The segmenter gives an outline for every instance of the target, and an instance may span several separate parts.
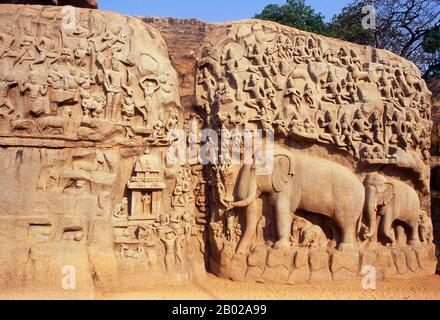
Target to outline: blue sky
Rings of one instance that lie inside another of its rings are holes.
[[[221,0],[223,1],[207,0],[99,0],[99,8],[103,10],[107,10],[129,15],[146,16],[156,16],[182,18],[196,18],[208,22],[220,22],[250,18],[256,13],[260,12],[268,4],[284,4],[286,0]],[[339,13],[344,6],[351,2],[351,0],[306,0],[306,3],[314,8],[316,12],[321,12],[326,18],[326,20],[330,20],[334,14]]]

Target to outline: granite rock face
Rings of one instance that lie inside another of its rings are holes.
[[[74,283],[79,292],[92,295],[95,289],[110,290],[138,289],[153,285],[202,280],[208,268],[218,276],[239,281],[259,281],[287,283],[357,281],[367,268],[374,267],[380,277],[410,277],[434,272],[436,262],[430,213],[429,164],[429,142],[431,131],[430,94],[415,65],[386,51],[367,48],[256,20],[211,25],[195,20],[147,18],[139,19],[96,10],[76,9],[68,21],[62,8],[52,6],[0,5],[0,163],[3,170],[0,198],[0,238],[5,247],[0,254],[0,288],[39,288],[63,291]]]
[[[153,284],[193,280],[204,277],[203,243],[200,228],[196,223],[197,210],[193,196],[200,174],[196,169],[167,161],[166,154],[170,144],[166,134],[175,129],[182,128],[184,113],[180,103],[178,77],[169,60],[166,45],[158,31],[137,19],[94,10],[76,9],[76,24],[69,26],[63,22],[60,7],[0,6],[1,40],[1,79],[0,160],[3,169],[2,192],[0,196],[1,238],[6,247],[1,254],[1,288],[28,287],[61,289],[64,268],[75,270],[77,290],[88,292],[96,288],[139,288]]]

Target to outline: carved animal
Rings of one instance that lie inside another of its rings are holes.
[[[294,217],[292,232],[298,236],[298,241],[300,245],[304,247],[315,248],[326,248],[328,243],[326,236],[321,227],[310,222],[302,218]]]
[[[369,231],[365,236],[371,238],[376,233],[376,214],[382,216],[381,223],[379,227],[379,232],[388,238],[392,244],[396,242],[393,224],[396,220],[403,222],[409,227],[409,245],[417,245],[420,241],[418,233],[420,206],[420,202],[416,191],[411,187],[403,182],[386,177],[377,173],[371,173],[365,178],[364,183],[366,192],[365,201],[365,211],[368,216],[369,222]]]
[[[347,70],[352,73],[353,78],[356,82],[362,80],[366,82],[375,83],[377,82],[377,78],[374,73],[375,72],[369,71],[360,71],[358,67],[354,65],[349,65],[351,66],[348,66]]]
[[[17,119],[15,120],[11,120],[10,122],[11,130],[12,132],[19,131],[24,131],[28,133],[29,135],[36,127],[36,125],[34,121],[30,119]]]
[[[356,225],[360,219],[364,204],[365,190],[361,182],[350,170],[338,164],[322,159],[288,151],[276,150],[274,157],[274,167],[271,174],[257,176],[255,164],[246,164],[242,166],[237,182],[235,195],[238,200],[230,203],[231,206],[244,208],[245,214],[245,229],[237,248],[237,253],[244,253],[248,251],[250,243],[255,236],[258,219],[257,198],[262,194],[266,194],[275,211],[275,222],[278,240],[273,247],[279,249],[284,249],[290,247],[289,238],[291,229],[292,215],[297,209],[332,217],[341,233],[340,249],[354,248]]]
[[[415,70],[413,69],[409,70],[406,70],[403,72],[405,77],[406,82],[410,87],[414,89],[417,88],[419,92],[420,91],[425,91],[427,88],[425,83],[423,79],[419,78],[415,73]]]
[[[37,119],[37,126],[40,133],[51,132],[56,132],[59,134],[65,134],[67,133],[67,129],[71,119],[69,114],[65,114],[62,116],[50,116],[44,117]]]

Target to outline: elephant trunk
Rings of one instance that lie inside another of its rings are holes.
[[[241,200],[230,203],[234,207],[246,207],[250,205],[255,199],[257,195],[257,184],[255,172],[253,170],[252,165],[244,165],[243,170],[240,180],[239,188],[238,192],[238,196]]]
[[[237,247],[236,254],[245,254],[248,250],[249,246],[251,242],[254,238],[256,233],[257,228],[258,218],[256,204],[257,204],[255,200],[257,196],[257,179],[255,173],[254,173],[249,176],[250,179],[247,180],[248,188],[250,188],[247,198],[243,200],[232,203],[232,206],[237,207],[244,207],[244,231],[242,236]]]
[[[377,205],[377,201],[376,188],[374,187],[367,187],[366,194],[366,211],[368,212],[369,226],[369,231],[365,236],[369,238],[373,237],[375,233],[376,229],[376,223]]]

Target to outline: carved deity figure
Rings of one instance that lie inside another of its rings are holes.
[[[150,215],[151,213],[151,207],[152,199],[150,194],[146,193],[141,197],[142,209],[143,215]]]

